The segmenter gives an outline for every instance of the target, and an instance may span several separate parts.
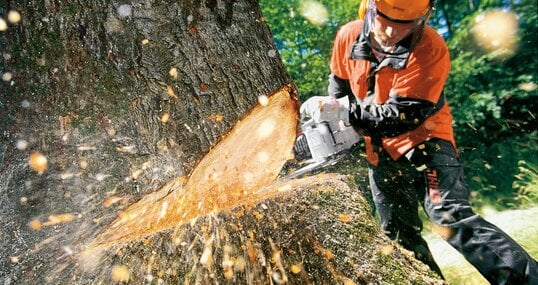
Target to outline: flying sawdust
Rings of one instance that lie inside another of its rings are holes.
[[[205,215],[215,211],[226,210],[242,204],[255,202],[279,191],[278,186],[264,191],[257,191],[274,182],[284,163],[289,159],[296,136],[297,120],[297,103],[291,87],[286,86],[268,98],[268,103],[256,106],[202,159],[186,181],[183,177],[175,178],[158,190],[146,196],[123,211],[118,216],[101,234],[96,237],[86,250],[86,254],[108,248],[114,245],[139,239],[157,232],[176,227],[201,215]]]

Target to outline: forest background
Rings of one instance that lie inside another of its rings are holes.
[[[471,189],[475,208],[487,206],[498,210],[531,206],[538,204],[538,132],[537,107],[538,51],[537,47],[538,13],[535,0],[489,0],[485,1],[469,0],[436,1],[435,10],[429,22],[445,39],[450,50],[452,63],[451,72],[444,91],[453,113],[458,150],[464,162],[467,180]],[[358,0],[261,0],[260,5],[271,30],[285,66],[298,87],[302,101],[312,96],[327,95],[327,82],[333,39],[339,27],[346,22],[357,18]]]

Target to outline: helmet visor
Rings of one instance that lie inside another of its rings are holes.
[[[382,53],[391,54],[395,46],[401,41],[417,31],[422,29],[429,16],[429,12],[425,15],[417,19],[411,20],[401,20],[393,19],[382,13],[377,9],[373,3],[371,0],[365,18],[364,30],[367,40],[375,50]],[[411,44],[414,46],[415,43]]]

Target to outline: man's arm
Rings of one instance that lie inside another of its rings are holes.
[[[371,135],[383,137],[393,137],[404,133],[414,129],[421,125],[427,118],[441,108],[444,104],[444,98],[442,94],[439,102],[435,103],[425,100],[413,98],[401,97],[395,95],[391,95],[385,104],[376,104],[372,102],[373,96],[369,96],[362,102],[355,102],[356,106],[351,106],[350,121],[354,122],[356,127],[364,130]]]
[[[349,80],[340,78],[333,73],[332,72],[329,76],[329,80],[328,91],[329,95],[335,98],[340,98],[346,96],[352,95],[352,91],[350,85]]]

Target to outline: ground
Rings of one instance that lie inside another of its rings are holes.
[[[499,212],[489,209],[482,209],[482,216],[499,227],[507,233],[525,248],[535,259],[538,258],[538,226],[535,222],[538,218],[538,207],[533,208],[510,210]],[[435,258],[442,270],[449,284],[454,285],[485,285],[489,284],[478,272],[478,271],[465,260],[461,254],[454,249],[446,242],[434,233],[431,232],[424,235],[429,244]]]

